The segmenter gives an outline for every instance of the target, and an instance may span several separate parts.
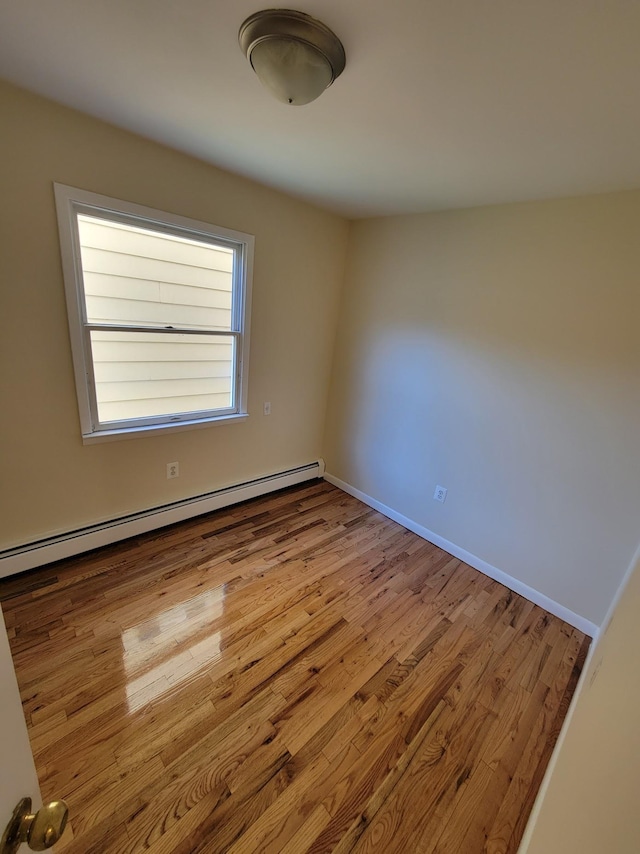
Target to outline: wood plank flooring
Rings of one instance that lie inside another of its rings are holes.
[[[321,480],[285,491],[1,582],[0,592],[43,796],[66,798],[71,808],[70,828],[58,849],[68,854],[213,854],[357,852],[466,854],[515,852],[584,661],[590,640],[580,632]]]

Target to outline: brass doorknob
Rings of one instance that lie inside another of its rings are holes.
[[[23,798],[17,805],[0,841],[0,854],[15,854],[22,843],[26,842],[33,851],[43,851],[51,847],[61,838],[67,822],[68,814],[68,807],[64,801],[54,801],[40,808],[35,814],[31,813],[32,803],[31,798]]]

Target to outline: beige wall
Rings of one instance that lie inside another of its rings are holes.
[[[584,198],[360,221],[352,225],[325,440],[327,471],[589,620],[600,624],[637,544],[640,501],[640,239],[640,191]],[[444,506],[432,500],[436,483],[450,490]]]
[[[554,758],[554,764],[548,787],[535,811],[521,847],[521,854],[598,854],[636,854],[640,849],[640,822],[638,818],[638,793],[640,789],[640,671],[638,667],[640,652],[640,550],[635,558],[635,568],[613,617],[595,650],[565,736]]]
[[[50,534],[312,461],[321,455],[322,432],[348,228],[344,221],[284,195],[6,85],[0,83],[0,263],[1,373],[0,466],[0,549]],[[248,422],[83,447],[81,440],[67,326],[52,182],[56,181],[256,235]],[[165,465],[171,461],[180,461],[180,478],[167,482]],[[262,416],[263,400],[271,400],[273,415]]]

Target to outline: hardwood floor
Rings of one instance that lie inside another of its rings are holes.
[[[305,852],[515,853],[588,649],[588,637],[323,481],[311,483],[1,582],[0,593],[44,799],[64,797],[71,807],[70,829],[58,849],[73,854]]]

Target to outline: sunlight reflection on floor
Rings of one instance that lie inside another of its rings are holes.
[[[187,648],[183,644],[189,638],[206,630],[224,612],[225,585],[206,591],[184,602],[166,609],[154,616],[122,631],[123,659],[124,672],[127,678],[126,695],[129,713],[134,713],[191,678],[204,667],[219,658],[221,635],[219,631],[209,634]]]

